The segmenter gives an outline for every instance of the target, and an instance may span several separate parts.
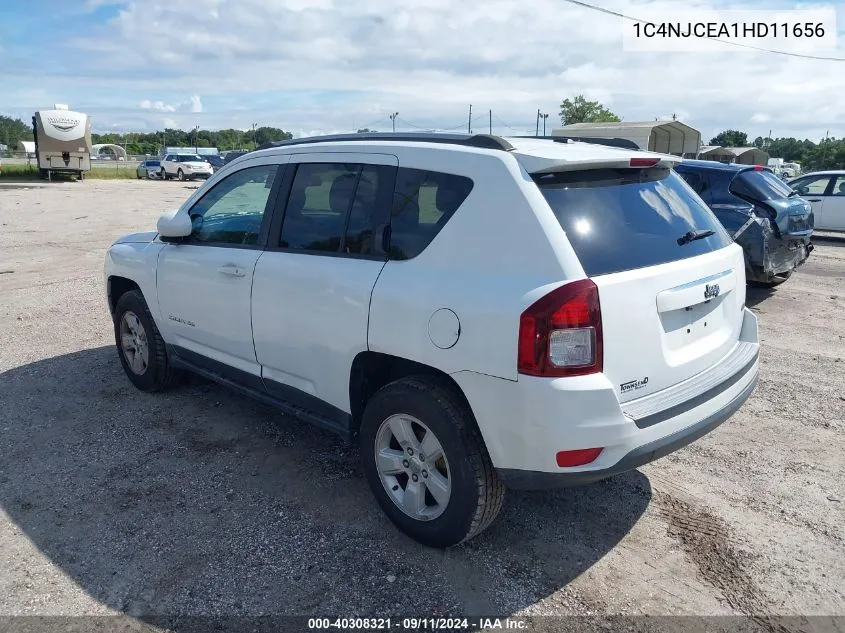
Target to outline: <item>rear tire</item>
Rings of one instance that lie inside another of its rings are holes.
[[[476,536],[492,523],[502,508],[505,488],[494,469],[470,409],[445,380],[429,376],[417,376],[399,380],[382,388],[367,402],[360,431],[360,449],[363,469],[369,484],[381,508],[398,528],[422,544],[440,549],[455,545]],[[432,446],[439,448],[427,456],[419,454]]]
[[[180,181],[184,181],[185,179],[184,173],[180,168],[177,172],[177,179]]]
[[[124,293],[118,300],[114,314],[114,328],[116,345],[121,363],[127,376],[137,389],[148,392],[160,391],[175,386],[180,382],[182,375],[170,365],[165,344],[157,328],[144,298],[140,291],[135,290]]]

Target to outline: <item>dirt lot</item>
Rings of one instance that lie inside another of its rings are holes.
[[[0,615],[125,613],[133,616],[205,614],[652,614],[845,614],[845,242],[820,242],[807,265],[775,291],[750,290],[748,303],[759,317],[763,342],[760,382],[755,394],[729,422],[691,446],[644,468],[593,486],[550,493],[509,493],[503,514],[493,528],[468,544],[445,552],[423,549],[393,528],[371,497],[357,463],[357,450],[344,446],[333,436],[294,421],[200,379],[174,392],[152,396],[136,391],[122,373],[113,344],[102,279],[103,254],[120,234],[153,228],[159,212],[177,206],[195,185],[153,182],[90,182],[0,188]]]

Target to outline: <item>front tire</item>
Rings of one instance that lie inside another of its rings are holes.
[[[175,386],[181,378],[181,374],[170,365],[165,344],[154,322],[147,305],[140,291],[135,290],[124,293],[118,300],[114,314],[114,329],[116,345],[121,363],[128,378],[140,390],[150,392],[160,391]]]
[[[504,497],[504,486],[496,474],[469,407],[447,382],[436,377],[420,376],[403,379],[389,384],[376,393],[367,404],[360,429],[360,446],[363,469],[369,484],[381,508],[399,529],[424,545],[441,548],[452,546],[472,538],[488,527],[500,512]]]
[[[168,176],[166,171],[163,167],[160,171],[160,174],[161,180],[166,181],[168,178]]]

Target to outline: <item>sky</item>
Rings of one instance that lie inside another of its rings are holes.
[[[396,130],[466,130],[471,103],[474,132],[487,132],[492,109],[493,134],[534,134],[537,109],[549,114],[546,130],[559,126],[560,100],[581,93],[604,104],[626,121],[649,121],[673,116],[700,130],[704,141],[727,127],[747,131],[750,139],[768,135],[819,139],[825,135],[845,137],[845,62],[804,59],[737,48],[696,52],[632,52],[623,50],[623,19],[558,0],[155,0],[0,0],[0,113],[29,120],[33,111],[61,103],[91,115],[95,132],[140,132],[172,127],[219,129],[269,125],[291,131],[295,136],[372,129],[390,131],[390,114],[397,111]],[[845,58],[845,2],[790,2],[781,0],[589,0],[593,4],[632,16],[660,11],[670,20],[680,8],[783,9],[827,7],[837,11],[838,39],[822,55]]]

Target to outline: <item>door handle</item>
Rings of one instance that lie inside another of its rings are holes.
[[[230,276],[235,277],[244,277],[245,273],[243,269],[240,268],[235,265],[224,265],[217,269],[219,273]]]
[[[820,202],[823,200],[819,199],[809,199],[808,197],[807,201],[812,202]]]

